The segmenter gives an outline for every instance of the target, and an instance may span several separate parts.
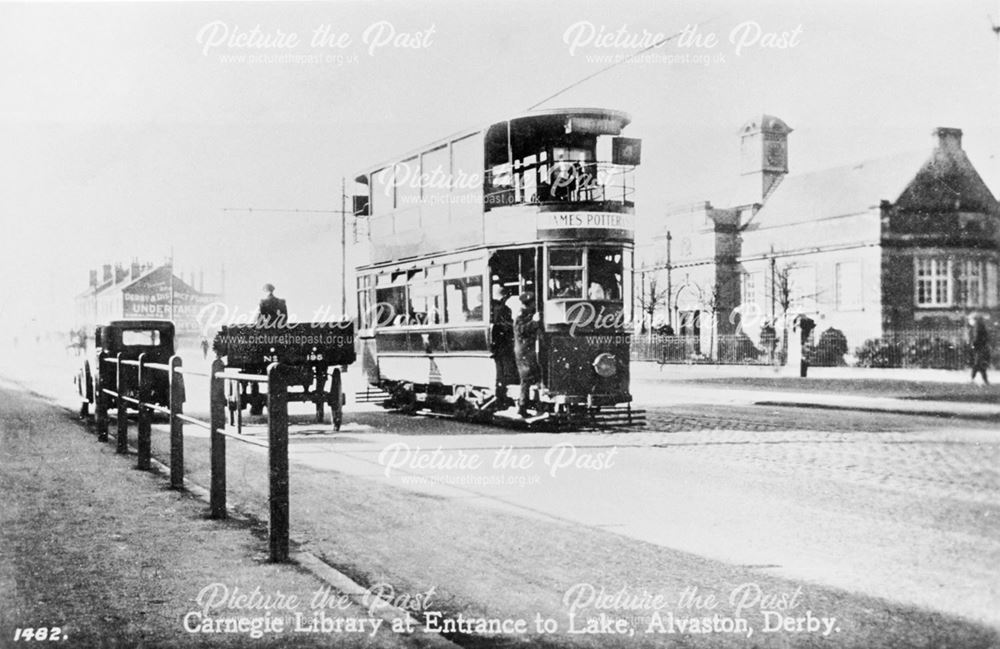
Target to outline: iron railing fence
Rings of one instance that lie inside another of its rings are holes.
[[[810,343],[805,346],[803,354],[811,366],[834,366],[855,365],[861,367],[889,368],[963,369],[969,367],[972,353],[966,329],[946,330],[900,330],[884,332],[880,337],[857,341],[848,340],[841,333],[813,332]],[[756,341],[743,334],[714,336],[714,341],[706,342],[690,336],[673,336],[657,334],[636,334],[632,340],[632,360],[665,363],[701,363],[739,365],[784,364],[787,354],[781,339]],[[993,352],[992,365],[997,368],[1000,354]]]

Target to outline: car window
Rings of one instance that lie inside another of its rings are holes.
[[[161,339],[159,330],[122,330],[122,346],[156,346],[160,344]]]

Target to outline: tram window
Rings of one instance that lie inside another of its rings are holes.
[[[409,314],[406,301],[406,273],[399,272],[392,275],[392,286],[376,288],[375,316],[377,325],[383,327],[400,326],[404,325]]]
[[[417,281],[410,286],[410,300],[411,318],[408,324],[421,325],[429,325],[441,323],[442,305],[442,283],[438,281]]]
[[[395,180],[396,190],[396,208],[412,207],[420,201],[420,166],[417,157],[402,161],[396,165],[396,176]]]
[[[583,263],[583,251],[579,249],[550,249],[549,254],[549,266],[550,270],[548,286],[549,292],[549,298],[564,299],[579,299],[583,297],[584,268]]]
[[[554,267],[561,266],[582,267],[582,249],[552,249],[550,252],[550,265]]]
[[[425,201],[436,203],[445,203],[450,179],[450,166],[449,151],[446,145],[433,150],[423,153],[421,157],[421,173],[422,195]]]
[[[503,163],[492,167],[490,171],[491,179],[491,183],[494,188],[509,188],[512,183],[511,167],[509,163]]]
[[[550,295],[555,298],[582,298],[583,270],[579,270],[552,270],[550,280]]]
[[[450,278],[445,280],[444,285],[445,309],[446,323],[480,322],[483,320],[483,292],[481,275],[472,277]]]
[[[601,300],[622,301],[623,262],[622,250],[599,248],[589,248],[587,254],[588,278],[587,297],[591,300]]]
[[[371,328],[373,317],[371,288],[374,282],[374,276],[368,275],[364,275],[357,278],[358,288],[358,327],[362,329]]]
[[[481,218],[483,193],[484,157],[482,137],[473,135],[452,142],[452,179],[453,185],[451,191],[452,202],[449,207],[451,223],[462,223],[471,218]]]
[[[529,155],[519,162],[522,166],[519,175],[518,182],[522,195],[522,200],[529,202],[537,202],[538,198],[537,176],[538,170],[537,163],[537,156],[533,155]]]

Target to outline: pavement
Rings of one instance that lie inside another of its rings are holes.
[[[438,635],[394,632],[389,621],[397,615],[372,593],[351,592],[351,586],[316,577],[325,569],[305,571],[306,562],[279,565],[267,562],[267,538],[245,520],[208,520],[205,504],[187,491],[169,491],[162,477],[135,470],[134,455],[115,455],[112,445],[97,443],[68,410],[53,407],[49,401],[0,385],[0,490],[3,494],[0,525],[0,648],[51,643],[70,648],[198,646],[321,647],[453,647]]]
[[[767,366],[679,365],[639,362],[631,365],[632,391],[636,405],[681,403],[688,404],[788,406],[985,420],[1000,420],[1000,385],[970,381],[967,372],[944,370],[854,368],[850,367],[810,368],[805,379],[785,369]]]

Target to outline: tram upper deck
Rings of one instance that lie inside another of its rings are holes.
[[[459,133],[366,170],[355,179],[362,187],[356,210],[365,220],[370,243],[360,265],[376,264],[481,246],[499,246],[538,241],[563,241],[592,238],[632,243],[634,236],[634,169],[639,163],[640,141],[620,135],[631,119],[625,112],[598,108],[541,110],[495,123],[483,128]]]

